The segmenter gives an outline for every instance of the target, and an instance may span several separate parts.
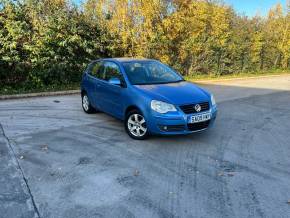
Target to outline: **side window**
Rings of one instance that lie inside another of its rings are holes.
[[[103,63],[101,62],[97,62],[93,64],[92,65],[89,71],[89,74],[99,79],[104,79],[104,68],[105,68]]]
[[[110,62],[106,62],[105,65],[105,76],[104,80],[108,81],[113,78],[117,78],[121,80],[119,81],[123,81],[123,78],[119,68],[119,66],[114,63]]]

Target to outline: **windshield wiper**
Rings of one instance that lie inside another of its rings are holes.
[[[183,80],[169,81],[156,83],[154,84],[163,84],[172,83],[176,83],[186,81],[182,79]]]
[[[170,81],[159,82],[145,83],[136,83],[132,85],[152,85],[163,84],[176,83],[186,81],[184,79],[180,79],[182,80]]]

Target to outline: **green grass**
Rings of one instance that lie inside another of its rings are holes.
[[[264,76],[277,75],[281,75],[290,74],[290,70],[273,70],[269,71],[265,71],[249,72],[241,72],[230,74],[223,75],[211,74],[196,74],[188,76],[185,76],[185,79],[192,81],[192,80],[196,81],[197,80],[208,80],[231,79],[240,78],[255,77]]]
[[[274,75],[281,75],[290,74],[290,70],[273,70],[271,71],[247,72],[237,73],[227,75],[205,74],[196,74],[189,76],[185,76],[185,79],[190,81],[207,80],[231,79],[238,78],[257,77],[261,76]],[[61,91],[72,90],[76,90],[80,88],[80,83],[73,83],[71,84],[53,85],[45,87],[39,88],[35,88],[23,85],[16,88],[14,87],[8,87],[6,86],[0,87],[0,95],[5,95],[22,94],[29,93],[46,92]]]
[[[80,83],[72,83],[72,84],[54,85],[38,88],[27,87],[25,86],[21,86],[17,88],[13,87],[0,87],[0,95],[4,95],[23,94],[30,93],[47,92],[62,91],[71,90],[75,90],[80,89]]]

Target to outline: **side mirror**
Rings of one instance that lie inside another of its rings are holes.
[[[121,82],[120,79],[116,78],[111,78],[108,82],[111,84],[118,86],[121,86]]]

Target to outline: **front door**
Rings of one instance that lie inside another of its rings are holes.
[[[103,105],[105,108],[104,110],[109,113],[116,117],[122,118],[123,114],[123,97],[124,89],[122,86],[116,85],[109,83],[109,80],[113,78],[117,78],[122,82],[124,81],[119,67],[117,64],[108,61],[104,63],[105,69],[105,74],[104,79],[100,84],[101,93],[103,100]]]

